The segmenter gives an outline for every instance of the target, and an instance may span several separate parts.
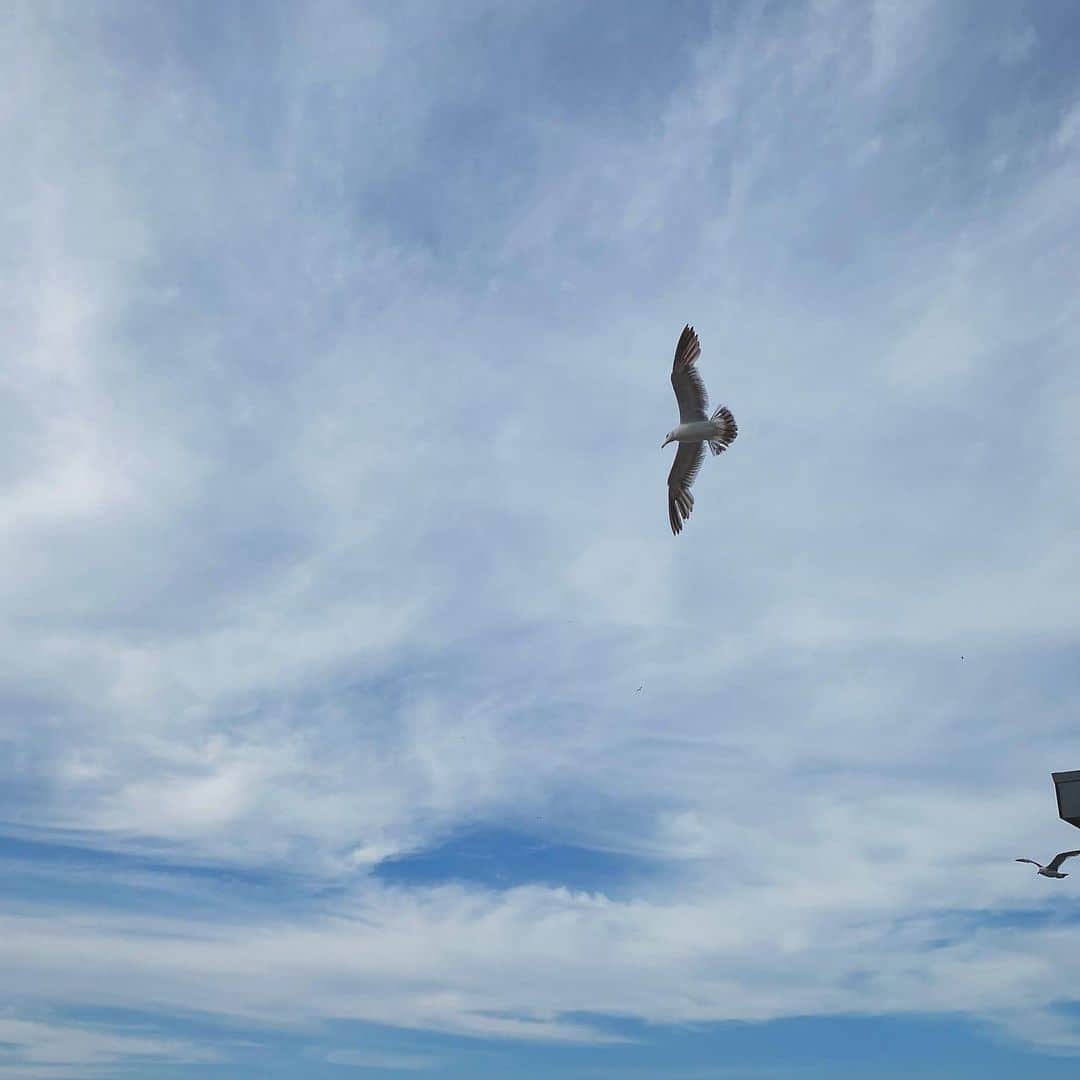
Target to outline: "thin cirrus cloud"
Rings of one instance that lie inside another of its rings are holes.
[[[11,82],[0,152],[4,229],[2,600],[0,805],[7,876],[0,955],[9,1013],[2,1068],[70,1076],[169,1059],[196,1071],[243,1056],[230,1038],[185,1030],[194,1015],[257,1041],[286,1030],[336,1066],[438,1071],[469,1045],[558,1046],[614,1055],[653,1026],[859,1015],[967,1017],[1043,1053],[1075,1050],[1074,992],[1057,959],[1078,945],[1069,887],[1042,892],[1010,860],[1056,847],[1047,772],[1074,764],[1078,493],[1076,243],[1080,229],[1080,91],[1066,42],[1076,19],[1044,8],[825,3],[664,9],[316,4],[210,18],[196,5],[13,8],[0,47]],[[693,524],[676,543],[667,533],[660,440],[675,412],[666,373],[683,322],[699,328],[706,385],[740,418],[740,442],[702,482]],[[36,1058],[42,1025],[81,1031],[63,1062]],[[338,1027],[351,1022],[383,1040],[359,1049]],[[137,1037],[115,1018],[133,1009],[151,1017]]]

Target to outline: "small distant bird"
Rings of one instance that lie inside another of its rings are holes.
[[[643,683],[642,685],[638,687],[635,691],[635,693],[640,693],[643,688]]]
[[[1060,866],[1069,858],[1080,855],[1080,850],[1061,852],[1055,856],[1047,866],[1043,866],[1033,860],[1020,858],[1015,861],[1034,865],[1038,867],[1037,874],[1050,878],[1064,878],[1070,875],[1059,871]]]
[[[695,500],[689,490],[702,464],[706,442],[714,456],[721,453],[737,438],[738,428],[734,417],[728,408],[721,406],[710,416],[708,412],[708,394],[695,364],[701,352],[698,336],[692,326],[686,325],[680,337],[675,352],[671,381],[680,411],[680,424],[668,433],[661,449],[674,440],[679,446],[668,479],[668,499],[669,519],[673,533],[678,536],[692,511]]]

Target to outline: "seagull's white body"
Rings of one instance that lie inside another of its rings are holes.
[[[681,443],[699,443],[716,437],[718,433],[717,426],[713,421],[696,421],[678,425],[669,435],[669,440]]]
[[[680,424],[669,432],[662,446],[674,441],[680,444],[668,478],[669,520],[673,533],[677,535],[692,512],[694,499],[689,490],[703,461],[706,444],[714,455],[722,453],[737,437],[738,427],[730,410],[722,406],[710,415],[706,389],[695,365],[700,353],[699,339],[692,326],[686,325],[676,347],[671,377],[672,385],[680,411]]]
[[[708,438],[715,438],[717,434],[716,425],[712,420],[694,420],[689,423],[680,423],[678,427],[672,429],[672,443],[702,443]]]

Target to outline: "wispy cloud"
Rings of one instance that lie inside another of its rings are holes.
[[[416,1055],[367,1053],[362,1051],[345,1050],[331,1052],[326,1059],[333,1064],[349,1066],[356,1069],[379,1069],[393,1071],[426,1071],[438,1063],[437,1059]]]
[[[118,1064],[189,1063],[212,1063],[219,1057],[216,1052],[153,1032],[112,1028],[108,1026],[53,1022],[0,1016],[0,1076],[41,1077],[96,1076],[105,1075]]]

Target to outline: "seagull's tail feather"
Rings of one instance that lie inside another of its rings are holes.
[[[713,455],[717,455],[723,452],[736,439],[738,432],[737,424],[733,415],[727,407],[721,406],[714,413],[710,419],[716,429],[716,434],[707,441]]]

